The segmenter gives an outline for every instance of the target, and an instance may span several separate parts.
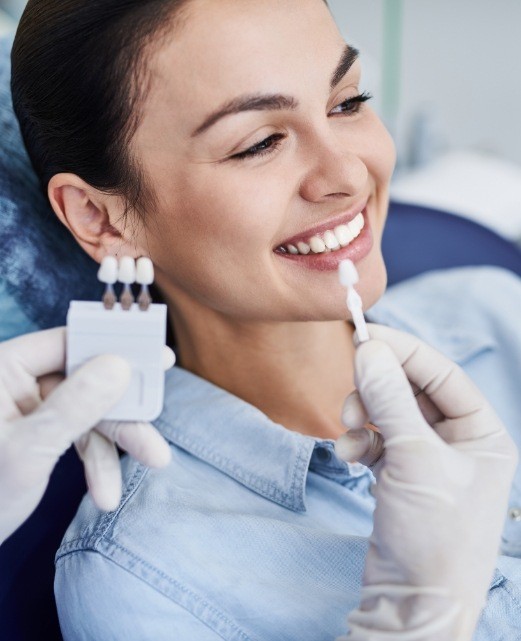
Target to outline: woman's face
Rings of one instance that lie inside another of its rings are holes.
[[[151,88],[144,105],[144,117],[133,141],[133,152],[143,166],[159,199],[159,210],[150,211],[137,243],[147,248],[156,266],[157,281],[167,298],[181,291],[185,297],[234,319],[263,321],[336,320],[347,318],[344,289],[338,284],[338,263],[348,257],[356,263],[360,274],[359,290],[367,307],[375,303],[385,288],[386,278],[380,247],[388,200],[388,187],[395,160],[394,145],[374,112],[360,100],[360,66],[343,40],[322,0],[192,0],[170,40],[151,56]],[[335,244],[351,243],[335,251]]]

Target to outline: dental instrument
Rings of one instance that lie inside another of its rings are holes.
[[[153,304],[147,287],[154,281],[154,270],[150,259],[138,261],[138,266],[133,258],[124,256],[115,267],[113,258],[103,260],[97,278],[108,286],[101,302],[91,301],[72,301],[67,316],[67,356],[66,371],[68,376],[88,360],[102,354],[116,354],[128,361],[132,368],[131,382],[124,396],[104,418],[119,421],[150,421],[156,419],[163,407],[164,387],[164,375],[163,356],[166,339],[167,307],[162,304]],[[125,285],[119,303],[115,302],[113,283],[117,273],[117,279]],[[130,286],[137,279],[142,288],[136,305]],[[110,308],[110,292],[114,299]]]
[[[342,260],[339,266],[339,279],[341,284],[347,288],[347,307],[351,313],[356,330],[358,338],[361,343],[369,340],[370,338],[363,312],[363,306],[362,299],[354,287],[359,281],[359,275],[355,265],[350,259]]]

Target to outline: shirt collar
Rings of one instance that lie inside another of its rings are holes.
[[[162,414],[155,422],[167,440],[225,473],[253,491],[293,511],[305,512],[305,485],[310,462],[316,445],[320,440],[291,431],[272,421],[262,412],[245,401],[180,367],[176,366],[166,374],[165,402]]]

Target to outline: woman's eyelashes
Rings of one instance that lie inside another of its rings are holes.
[[[276,133],[271,135],[242,152],[237,153],[229,157],[229,160],[242,160],[261,157],[272,153],[277,150],[286,134]],[[366,91],[356,96],[348,98],[331,110],[330,115],[341,115],[348,116],[353,115],[359,112],[362,104],[373,98],[371,94]]]
[[[334,108],[329,114],[346,114],[350,115],[359,112],[362,104],[366,102],[372,98],[372,95],[368,92],[364,92],[356,96],[348,98]]]
[[[233,155],[229,158],[239,160],[254,157],[258,157],[263,156],[272,152],[279,146],[281,141],[285,138],[285,134],[273,134],[244,151]]]

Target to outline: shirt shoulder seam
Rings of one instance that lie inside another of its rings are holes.
[[[75,549],[61,555],[57,561],[57,565],[68,556],[74,556],[85,552],[98,554],[107,561],[126,571],[153,590],[159,593],[183,609],[226,641],[254,641],[251,637],[232,619],[206,598],[142,558],[137,554],[113,540],[105,538],[102,542],[97,537],[93,536],[83,540],[83,549]],[[225,625],[229,632],[225,637],[216,624]],[[146,578],[151,572],[157,580],[152,581]],[[125,560],[131,561],[131,567]],[[138,572],[138,568],[142,570],[142,574]]]

